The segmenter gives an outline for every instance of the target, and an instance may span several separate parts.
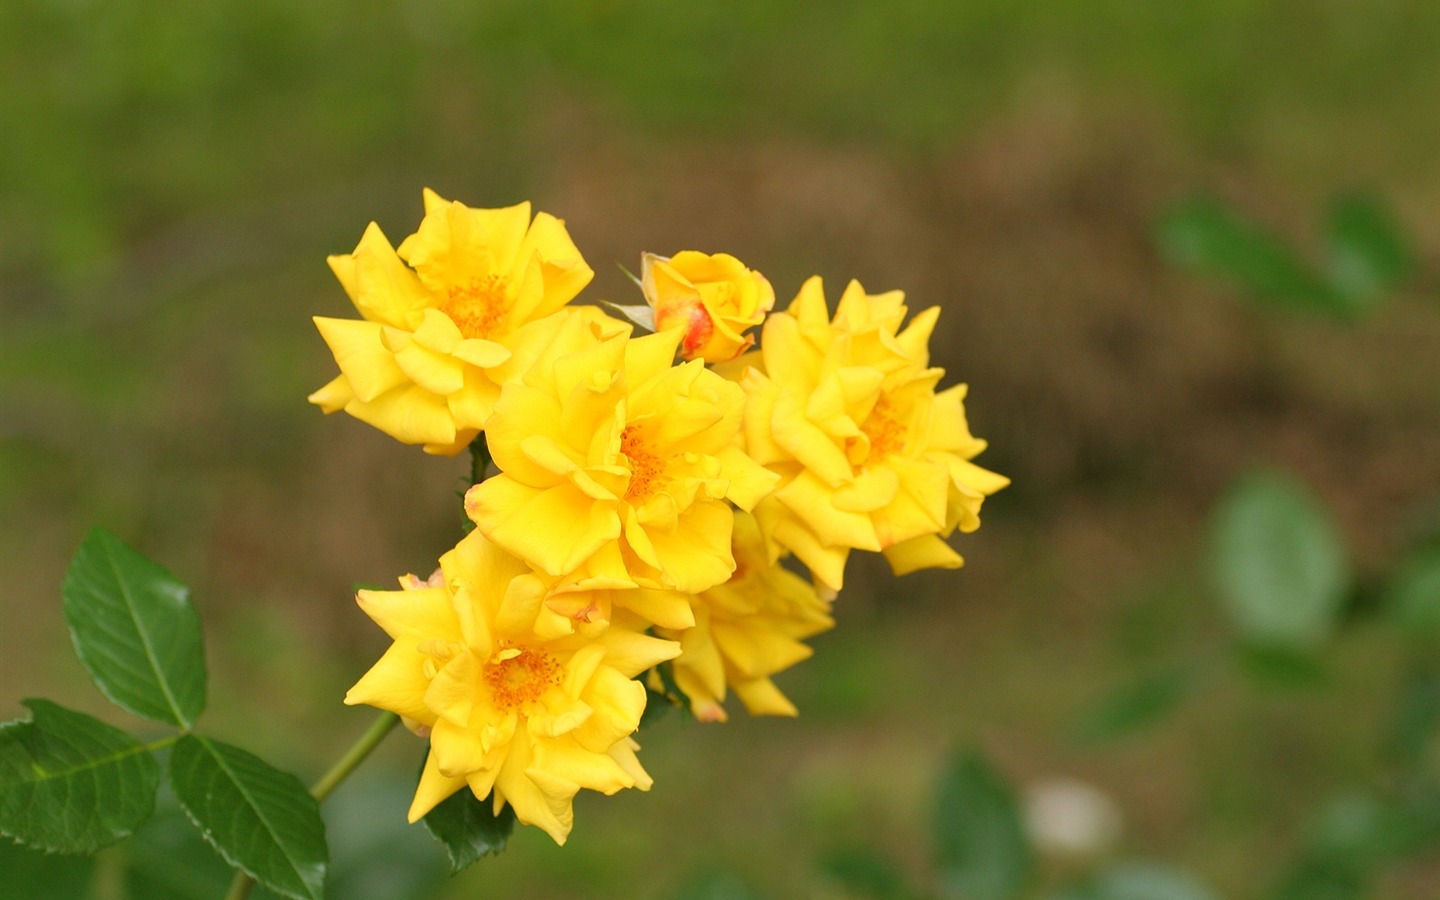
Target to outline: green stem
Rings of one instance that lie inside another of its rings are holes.
[[[381,713],[361,737],[310,789],[310,793],[318,801],[324,801],[363,762],[400,720],[396,714],[387,711]],[[254,884],[253,879],[243,871],[237,870],[225,896],[225,900],[245,900]]]
[[[468,445],[471,456],[471,484],[478,484],[485,479],[488,467],[491,462],[491,457],[483,431]]]
[[[311,787],[310,792],[318,801],[322,801],[358,767],[400,720],[396,714],[389,712],[382,712],[363,736]]]

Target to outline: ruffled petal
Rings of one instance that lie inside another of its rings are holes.
[[[373,401],[382,394],[407,382],[407,376],[381,340],[381,325],[368,321],[314,317],[313,321],[332,353],[354,396],[364,402]]]

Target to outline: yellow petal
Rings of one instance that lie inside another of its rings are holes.
[[[499,395],[499,388],[474,369],[465,371],[464,384],[460,390],[449,395],[446,399],[452,418],[456,424],[458,430],[479,430],[486,427]]]
[[[543,580],[529,573],[512,578],[504,588],[495,615],[495,629],[499,635],[524,635],[531,631],[537,616],[544,607],[544,601],[547,592]]]
[[[524,384],[514,383],[502,390],[486,426],[486,441],[493,459],[501,470],[517,480],[537,488],[550,486],[561,481],[554,471],[535,462],[525,451],[521,444],[537,432],[557,437],[562,413],[559,401],[552,395]]]
[[[440,773],[433,749],[428,755],[411,805],[407,815],[408,821],[413,824],[421,819],[437,805],[466,785],[466,779],[462,776],[445,776]]]
[[[363,704],[390,711],[427,725],[434,723],[435,715],[424,703],[424,695],[430,684],[422,668],[425,657],[417,651],[415,645],[407,642],[393,644],[372,667],[346,694],[344,701],[347,705]]]
[[[431,731],[431,753],[441,774],[462,777],[485,766],[487,754],[480,740],[479,730],[456,724],[443,716],[437,720]]]
[[[468,727],[477,708],[484,700],[480,695],[484,677],[484,661],[468,648],[463,648],[440,668],[428,686],[425,695],[425,703],[441,721],[448,721],[461,730],[466,730],[466,741],[472,738]],[[478,764],[451,765],[447,761],[444,766],[447,771],[477,769]]]
[[[573,734],[576,740],[594,750],[604,750],[616,741],[631,734],[637,729],[646,704],[647,695],[644,686],[605,664],[596,669],[581,697],[594,709],[594,714]]]
[[[412,327],[422,310],[431,305],[431,297],[412,270],[405,266],[378,226],[371,222],[347,264],[344,257],[330,257],[331,267],[349,293],[356,308],[366,320],[405,329]]]
[[[500,209],[473,209],[455,201],[441,203],[437,195],[433,201],[427,199],[427,213],[416,232],[403,241],[396,252],[415,269],[426,288],[441,295],[451,286],[469,284],[474,280],[493,275],[506,276],[529,221],[530,207],[528,203]]]
[[[624,363],[626,379],[632,385],[640,385],[671,368],[683,332],[677,329],[631,339],[625,349]]]
[[[501,384],[523,379],[540,359],[553,360],[578,350],[630,332],[632,326],[608,316],[595,306],[565,307],[553,314],[522,325],[506,339],[506,345],[511,357],[489,374]]]
[[[653,784],[653,780],[643,768],[639,762],[636,752],[640,746],[632,739],[625,739],[612,746],[608,752],[611,757],[623,768],[639,790],[648,791]]]
[[[539,314],[544,315],[554,311],[573,299],[593,279],[593,271],[585,262],[568,233],[563,221],[545,212],[538,211],[516,255],[521,260],[537,255],[541,263],[545,297],[539,308]]]
[[[870,517],[864,513],[848,511],[836,508],[833,492],[828,488],[810,471],[806,470],[774,493],[774,497],[811,530],[822,544],[877,551],[881,548]]]
[[[329,414],[342,410],[349,403],[356,399],[353,390],[350,386],[347,378],[341,374],[307,397],[308,402],[319,405],[324,413]]]
[[[663,628],[681,630],[691,627],[695,621],[688,595],[680,592],[639,588],[630,590],[613,591],[613,602],[632,611],[647,621]]]
[[[786,669],[810,657],[813,652],[810,647],[775,631],[745,625],[739,626],[717,621],[712,623],[714,639],[722,654],[741,676],[750,678],[768,675]]]
[[[361,401],[373,401],[382,394],[407,382],[406,375],[396,362],[393,355],[381,342],[381,326],[375,323],[355,320],[314,317],[313,321],[328,346],[354,394]]]
[[[927,533],[946,531],[946,523],[949,473],[943,465],[926,461],[915,461],[896,457],[889,459],[884,470],[897,474],[899,487],[892,501],[872,515],[877,535],[884,547]]]
[[[553,576],[564,575],[578,568],[607,543],[618,538],[621,530],[620,518],[613,505],[594,501],[568,483],[545,489],[530,488],[502,473],[472,487],[466,497],[467,512],[483,533],[494,542]]]
[[[675,641],[661,639],[619,627],[613,627],[606,630],[596,641],[605,648],[605,665],[628,677],[632,678],[660,663],[677,657],[681,652],[681,646]]]
[[[417,641],[429,640],[454,641],[461,638],[460,627],[450,599],[450,591],[443,587],[396,591],[361,590],[357,593],[356,602],[366,614],[393,639],[408,638]]]
[[[907,327],[897,335],[897,342],[903,349],[906,355],[918,365],[927,366],[929,359],[928,345],[940,313],[940,306],[928,308],[914,316]]]
[[[734,514],[728,505],[718,501],[702,500],[693,504],[680,515],[680,522],[670,534],[646,531],[661,565],[664,578],[672,588],[683,593],[695,594],[727,580],[735,569],[730,540]]]
[[[486,369],[498,367],[510,359],[512,353],[506,346],[486,339],[471,338],[462,340],[450,350],[454,357],[477,367]]]
[[[622,789],[634,786],[635,782],[621,766],[607,754],[590,751],[571,741],[561,739],[536,742],[533,767],[566,781],[573,782],[581,787],[612,795]]]
[[[956,484],[965,486],[979,493],[987,495],[994,493],[1010,484],[1010,479],[1004,476],[985,469],[966,460],[951,460],[950,473]]]
[[[963,558],[938,537],[932,534],[926,534],[888,547],[882,552],[897,576],[907,574],[924,568],[938,568],[953,569],[963,566]]]
[[[381,430],[404,443],[419,444],[451,445],[457,443],[457,429],[445,399],[414,385],[407,385],[390,390],[369,402],[357,400],[346,406],[346,413]],[[463,443],[456,450],[463,449]]]
[[[737,681],[733,686],[735,692],[744,704],[751,715],[769,715],[794,717],[798,715],[798,711],[791,701],[783,695],[769,678]]]
[[[624,508],[624,535],[627,546],[642,562],[656,569],[662,568],[662,563],[657,554],[649,535],[639,520],[635,510],[627,504]]]
[[[805,417],[806,396],[786,388],[776,399],[769,424],[774,441],[814,475],[829,485],[837,485],[849,480],[852,470],[849,460],[835,439]]]
[[[494,793],[497,811],[502,803],[509,802],[521,822],[542,828],[559,844],[563,844],[573,824],[572,798],[580,786],[532,767],[533,744],[528,737],[515,741],[495,783]]]
[[[886,507],[894,500],[900,488],[900,479],[891,468],[870,468],[859,473],[851,483],[835,489],[833,493],[833,502],[836,509],[848,512],[869,513]],[[936,494],[943,510],[944,486],[942,481]]]
[[[834,591],[839,591],[843,586],[843,573],[850,549],[846,546],[822,543],[815,534],[797,519],[786,516],[764,525],[771,540],[793,553],[810,571],[813,577]],[[761,507],[757,507],[757,518],[762,518],[763,501]]]
[[[447,354],[430,349],[416,341],[398,350],[393,357],[395,362],[412,382],[429,392],[443,397],[459,391],[464,385],[464,364]]]

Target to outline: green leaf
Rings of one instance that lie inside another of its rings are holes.
[[[1084,740],[1103,741],[1127,735],[1157,722],[1170,713],[1192,692],[1194,678],[1190,668],[1176,667],[1146,674],[1134,681],[1118,688],[1081,716],[1076,727],[1077,735]]]
[[[152,814],[159,777],[158,766],[150,752],[126,733],[89,716],[41,699],[24,700],[33,715],[30,721],[9,722],[0,727],[0,832],[32,848],[61,853],[89,853],[131,834]]]
[[[1274,900],[1362,900],[1369,895],[1364,875],[1343,865],[1337,865],[1324,859],[1306,859],[1292,867],[1283,879],[1274,895]]]
[[[761,900],[761,896],[744,879],[730,871],[714,871],[699,874],[686,881],[676,893],[676,900]]]
[[[1343,864],[1357,871],[1376,868],[1386,859],[1401,854],[1410,843],[1414,830],[1406,809],[1401,805],[1362,789],[1347,789],[1330,798],[1307,828],[1305,844],[1309,855],[1336,864]]]
[[[1399,687],[1399,697],[1386,741],[1386,748],[1401,765],[1408,767],[1422,762],[1428,749],[1440,730],[1440,672],[1421,668],[1407,673]]]
[[[881,898],[906,898],[913,895],[907,886],[903,874],[895,861],[864,849],[855,849],[846,852],[830,854],[823,863],[823,870],[845,888],[842,896],[856,898],[862,897]]]
[[[1388,860],[1405,854],[1413,844],[1417,829],[1405,807],[1363,790],[1349,789],[1334,796],[1321,807],[1314,820],[1307,826],[1302,853],[1282,879],[1274,895],[1277,900],[1357,900],[1369,896],[1368,883]]]
[[[1311,650],[1270,644],[1243,644],[1237,648],[1237,656],[1242,672],[1254,681],[1282,688],[1314,688],[1324,686],[1330,677],[1323,654],[1316,653]]]
[[[1385,590],[1383,603],[1397,624],[1410,636],[1429,641],[1440,638],[1440,549],[1427,547],[1402,564]]]
[[[244,750],[200,736],[186,735],[179,740],[170,754],[169,777],[177,799],[204,836],[230,864],[280,894],[302,900],[316,900],[322,896],[327,859],[325,830],[317,802],[295,776],[280,770]]]
[[[1247,644],[1284,651],[1312,650],[1329,638],[1337,622],[1351,580],[1346,554],[1325,511],[1303,486],[1278,473],[1254,473],[1238,481],[1215,514],[1212,564],[1215,580],[1226,610]]]
[[[447,848],[452,872],[458,873],[486,855],[497,854],[504,850],[515,823],[514,810],[508,804],[497,816],[493,811],[493,800],[478,800],[472,791],[462,788],[434,807],[422,820],[427,830]]]
[[[189,729],[204,707],[206,682],[200,620],[188,597],[188,589],[163,568],[122,543],[118,538],[97,527],[88,534],[68,569],[62,589],[65,613],[77,654],[108,700],[139,716]]]
[[[0,900],[55,900],[59,898],[76,898],[86,896],[94,866],[93,857],[48,854],[0,840]]]
[[[1188,875],[1168,867],[1152,863],[1133,862],[1117,864],[1097,877],[1052,896],[1051,900],[1218,900],[1218,896]]]
[[[1352,195],[1338,198],[1332,203],[1329,216],[1329,279],[1337,294],[1347,299],[1356,313],[1369,312],[1386,291],[1392,290],[1412,269],[1412,254],[1397,226],[1386,210],[1370,199]]]
[[[1020,895],[1032,873],[1032,854],[1021,820],[1020,813],[1013,790],[976,750],[957,755],[939,784],[935,837],[943,896],[973,900],[1006,900]]]
[[[1346,311],[1327,286],[1300,261],[1286,243],[1261,226],[1243,217],[1215,198],[1196,197],[1176,205],[1161,220],[1156,232],[1156,241],[1163,256],[1174,265],[1226,279],[1256,298],[1286,309],[1333,314]]]

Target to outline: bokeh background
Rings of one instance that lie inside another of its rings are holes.
[[[351,312],[323,257],[350,250],[372,218],[397,242],[420,222],[422,186],[479,207],[530,201],[562,217],[598,276],[585,296],[632,303],[640,251],[726,250],[769,275],[784,303],[808,274],[906,291],[913,309],[943,306],[933,356],[970,390],[971,427],[992,444],[980,461],[1015,481],[985,505],[985,528],[958,541],[966,568],[893,580],[874,560],[854,559],[834,632],[814,640],[816,656],[779,679],[803,716],[705,727],[672,715],[642,736],[654,791],[580,800],[570,846],[523,828],[506,853],[421,896],[673,897],[712,872],[767,897],[849,897],[821,862],[856,847],[879,848],[917,885],[927,883],[933,779],[956,747],[981,747],[1018,787],[1063,776],[1097,785],[1122,811],[1119,854],[1162,860],[1193,873],[1225,897],[1264,896],[1325,796],[1377,780],[1373,726],[1402,655],[1385,631],[1363,629],[1335,652],[1330,677],[1303,690],[1256,690],[1223,670],[1201,696],[1155,727],[1103,743],[1081,739],[1076,722],[1132,676],[1223,644],[1229,627],[1205,579],[1206,516],[1235,474],[1260,463],[1295,472],[1332,510],[1360,568],[1388,566],[1440,498],[1440,304],[1440,5],[1425,0],[1116,2],[519,2],[372,2],[8,0],[0,15],[0,717],[18,717],[20,697],[47,696],[142,730],[107,708],[70,652],[57,592],[71,553],[91,523],[101,523],[190,583],[205,621],[211,672],[210,731],[312,777],[370,721],[338,700],[386,643],[350,600],[352,587],[427,568],[458,536],[465,459],[432,459],[344,417],[325,418],[303,398],[331,377],[333,363],[308,318]],[[1413,244],[1417,275],[1357,327],[1258,310],[1225,283],[1174,270],[1155,249],[1154,224],[1172,203],[1199,190],[1220,196],[1312,256],[1320,253],[1319,212],[1342,189],[1380,197]],[[345,813],[353,848],[392,848],[442,878],[442,853],[402,826],[405,789],[421,748],[395,735],[367,768]],[[1421,858],[1391,868],[1374,897],[1434,897],[1440,866]]]

